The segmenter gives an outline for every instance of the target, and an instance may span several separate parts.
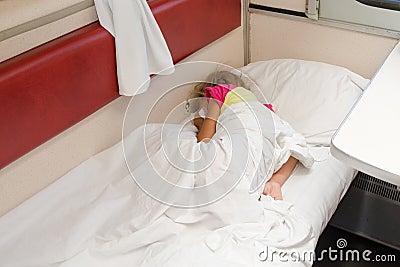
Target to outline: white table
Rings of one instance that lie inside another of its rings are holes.
[[[381,67],[375,75],[368,87],[357,101],[353,108],[335,134],[331,141],[331,152],[334,157],[359,170],[377,178],[381,179],[396,185],[400,187],[400,41],[383,63]]]

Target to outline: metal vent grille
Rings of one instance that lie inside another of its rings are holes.
[[[400,191],[397,190],[397,186],[393,184],[381,180],[361,172],[359,172],[356,177],[351,186],[360,189],[391,200],[400,203]]]

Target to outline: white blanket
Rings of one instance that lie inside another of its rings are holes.
[[[156,197],[175,205],[200,206],[204,200],[213,200],[214,192],[221,193],[215,186],[230,186],[229,179],[224,184],[210,181],[231,170],[224,167],[231,166],[234,171],[227,178],[238,179],[236,171],[244,173],[230,191],[217,201],[197,208],[185,208],[171,207],[153,199],[138,187],[125,167],[121,143],[83,163],[53,184],[0,219],[0,261],[2,266],[120,266],[297,266],[310,266],[312,261],[278,255],[277,251],[295,252],[294,256],[313,251],[316,241],[312,227],[291,204],[265,197],[258,201],[260,187],[255,186],[271,176],[272,170],[278,168],[290,154],[296,155],[304,165],[310,166],[313,161],[304,145],[304,139],[260,103],[250,103],[250,108],[243,103],[233,105],[220,116],[217,132],[211,143],[197,143],[194,125],[160,125],[154,124],[139,128],[126,138],[123,143],[127,163],[139,185],[146,188],[146,179],[154,182],[149,185],[157,187],[157,169],[165,179],[185,187],[172,186],[166,191],[160,188]],[[178,150],[187,159],[197,158],[199,151],[204,153],[204,160],[208,160],[211,151],[215,151],[216,159],[209,167],[194,174],[173,164],[183,163],[172,158],[161,159],[167,155],[177,155]],[[240,165],[234,158],[237,153],[250,160],[243,170],[229,163],[229,158]],[[210,185],[210,193],[206,198],[194,189]],[[155,164],[152,168],[144,168],[152,159]],[[276,133],[269,127],[272,123],[276,128]],[[178,194],[182,188],[189,191]],[[179,132],[180,139],[173,138]],[[148,152],[141,153],[144,146]],[[249,151],[249,155],[245,155],[242,151]],[[168,198],[168,192],[175,197]]]
[[[117,70],[119,89],[119,94],[129,96],[140,94],[147,90],[150,82],[149,74],[171,74],[174,70],[172,58],[164,38],[152,13],[146,1],[147,0],[95,0],[95,5],[99,20],[101,25],[115,37],[116,50]]]

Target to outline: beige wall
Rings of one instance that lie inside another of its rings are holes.
[[[54,14],[59,11],[69,9],[87,3],[86,6],[93,5],[93,0],[64,0],[60,1],[48,0],[0,0],[0,32],[5,30],[14,28],[23,24],[29,23],[33,26],[42,20],[47,16]]]
[[[251,62],[279,58],[291,58],[318,61],[345,67],[362,75],[367,78],[371,78],[381,63],[397,42],[396,39],[358,32],[321,25],[307,19],[288,16],[252,13],[250,17],[251,24],[250,33]]]
[[[0,41],[0,62],[8,59],[24,52],[32,48],[40,45],[75,30],[98,20],[94,5],[93,6],[73,14],[35,28],[13,36],[4,40]],[[4,28],[4,32],[7,31],[4,24],[0,24],[0,26]],[[5,21],[0,21],[0,23],[5,23]],[[29,11],[25,11],[26,14]],[[1,8],[1,1],[0,6]]]
[[[79,123],[32,151],[28,154],[0,170],[0,216],[33,195],[91,156],[109,147],[117,142],[121,139],[122,122],[126,107],[130,99],[129,97],[121,97]],[[239,67],[243,65],[243,39],[242,28],[238,28],[205,48],[186,59],[184,61],[207,60],[221,62],[235,67]],[[180,99],[174,98],[174,101],[180,101],[186,98],[186,95],[182,94]],[[153,101],[152,97],[147,97],[147,101]]]
[[[305,10],[306,0],[251,0],[250,2],[254,4],[257,4],[270,7],[284,9],[296,11],[301,12],[305,12]]]

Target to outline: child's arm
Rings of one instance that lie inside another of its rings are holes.
[[[298,161],[297,159],[291,156],[285,164],[283,164],[281,168],[275,173],[273,175],[270,180],[266,183],[263,192],[263,194],[272,196],[275,200],[282,200],[282,197],[281,188],[293,171]]]
[[[194,127],[195,126],[198,130],[199,131],[200,131],[204,121],[205,120],[201,117],[195,117],[193,120]]]
[[[220,108],[218,104],[214,99],[210,99],[208,106],[206,118],[205,118],[197,136],[197,141],[199,142],[203,141],[207,142],[212,138],[216,131],[216,128],[217,120],[220,114]]]

